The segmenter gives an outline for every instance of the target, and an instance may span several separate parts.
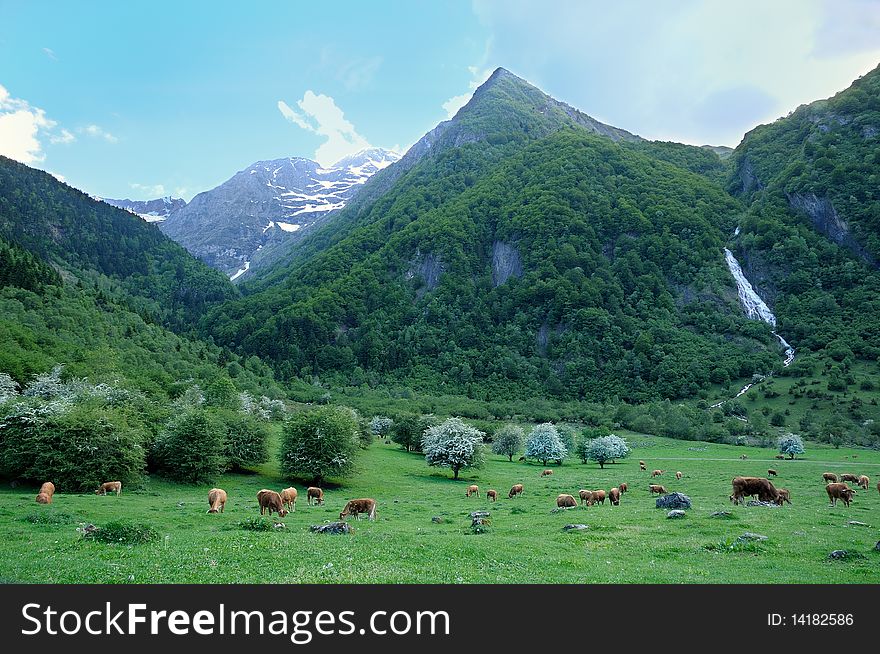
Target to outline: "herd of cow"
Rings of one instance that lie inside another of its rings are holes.
[[[768,478],[736,476],[732,481],[732,493],[729,498],[735,505],[744,503],[746,497],[757,497],[758,501],[780,505],[786,502],[791,504],[790,490],[783,488],[776,488]],[[846,473],[839,476],[835,473],[827,472],[822,474],[829,500],[834,507],[840,499],[848,508],[857,490],[849,487],[846,482],[854,482],[860,489],[867,490],[870,483],[869,476]],[[276,513],[282,518],[295,509],[298,493],[296,488],[290,487],[278,492],[265,488],[256,493],[261,515]],[[607,498],[611,506],[619,506],[622,494],[628,491],[628,484],[624,482],[607,491],[603,489],[593,490],[581,489],[578,493],[581,505],[604,504]],[[358,519],[362,513],[374,521],[376,514],[376,500],[369,498],[349,500],[339,515],[340,521],[351,515]],[[228,497],[226,491],[219,488],[212,488],[208,494],[209,513],[223,513]],[[36,497],[36,503],[51,504],[55,493],[55,485],[51,482],[44,482]],[[320,487],[307,487],[307,504],[324,505],[324,493]],[[101,496],[110,493],[121,494],[122,486],[120,481],[103,482],[95,492]],[[559,494],[556,499],[557,508],[572,508],[578,506],[578,502],[572,494]],[[669,493],[665,486],[658,484],[649,484],[649,493],[661,495]],[[523,494],[523,484],[518,483],[511,488],[507,496],[511,499]],[[466,490],[466,497],[480,497],[479,487],[471,484]],[[487,489],[485,498],[497,501],[498,493],[495,489]],[[651,479],[661,476],[667,471],[656,469],[651,472]],[[541,477],[551,476],[554,471],[548,469],[541,471]],[[644,461],[639,461],[640,470],[646,472],[647,467]],[[777,476],[777,470],[768,469],[768,476]],[[684,474],[678,470],[675,474],[676,480],[680,480]],[[876,487],[880,493],[880,482]]]

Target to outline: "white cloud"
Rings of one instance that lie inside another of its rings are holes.
[[[296,103],[302,113],[296,111],[282,100],[278,101],[277,106],[283,117],[301,128],[323,137],[324,141],[314,153],[315,160],[323,166],[328,166],[345,157],[371,146],[367,140],[357,132],[353,124],[344,117],[344,113],[336,104],[332,97],[307,90],[301,100]]]
[[[80,127],[77,131],[79,132],[95,138],[100,138],[110,143],[117,143],[118,138],[98,125],[94,124],[91,124],[84,127]]]
[[[55,144],[68,144],[76,141],[76,137],[72,133],[66,129],[62,128],[59,133],[50,136],[50,143]]]
[[[442,108],[447,112],[447,118],[451,119],[470,99],[476,89],[487,80],[493,71],[493,68],[482,68],[479,66],[470,66],[468,69],[471,75],[471,79],[469,83],[469,91],[463,94],[452,97],[442,104]]]
[[[64,183],[68,182],[65,176],[61,174],[54,172],[49,171],[49,173],[59,181]]]
[[[55,127],[56,123],[47,118],[43,109],[32,107],[27,101],[12,97],[4,86],[0,85],[0,153],[6,156],[26,164],[38,163],[43,161],[45,157],[39,137],[42,132],[46,132]]]
[[[41,49],[47,57],[55,61],[59,60],[55,52],[51,49],[47,47],[45,47]]]
[[[155,185],[135,183],[130,183],[129,186],[134,190],[149,197],[150,200],[158,197],[162,197],[166,196],[164,184],[155,184]]]

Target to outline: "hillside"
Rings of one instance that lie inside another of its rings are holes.
[[[204,324],[215,340],[244,352],[261,352],[285,378],[317,376],[360,383],[374,377],[403,381],[424,389],[483,397],[546,393],[569,398],[644,400],[693,396],[704,385],[772,369],[778,358],[766,326],[742,318],[721,249],[744,207],[710,180],[720,177],[722,163],[712,151],[687,146],[649,145],[625,131],[605,126],[558,102],[503,69],[489,79],[452,121],[437,128],[401,160],[369,181],[360,200],[305,242],[292,262],[246,288],[247,297],[214,310]],[[389,185],[372,204],[363,204],[373,185]]]

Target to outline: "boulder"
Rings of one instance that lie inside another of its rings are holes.
[[[338,521],[322,525],[313,525],[310,527],[310,531],[318,533],[335,534],[346,534],[353,533],[353,528],[345,522]]]
[[[752,500],[747,503],[747,506],[752,507],[760,507],[777,508],[781,505],[769,502],[758,501]]]
[[[563,531],[576,531],[585,530],[589,529],[589,526],[585,524],[568,524],[563,527]],[[877,544],[880,545],[880,543]]]
[[[444,521],[443,517],[441,516],[433,516],[431,520],[434,523],[443,523]]]
[[[880,541],[878,541],[875,545],[874,550],[880,552]]]
[[[656,508],[667,509],[691,509],[691,501],[689,497],[679,492],[674,492],[657,498],[656,503]]]
[[[741,542],[754,541],[764,541],[769,540],[767,536],[751,532],[746,532],[737,538],[737,541]]]
[[[713,518],[731,518],[732,516],[731,512],[727,511],[715,511],[708,517]]]
[[[829,554],[829,558],[833,560],[842,560],[847,558],[850,554],[845,550],[834,550]]]
[[[684,518],[686,515],[686,511],[679,509],[675,509],[668,512],[666,517],[669,519],[673,519]]]
[[[477,518],[488,518],[491,514],[487,511],[474,511],[469,514],[472,519]]]
[[[852,520],[847,523],[847,524],[851,526],[860,526],[867,527],[871,526],[866,523],[858,521]]]

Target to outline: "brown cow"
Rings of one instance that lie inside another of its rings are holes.
[[[593,495],[592,491],[581,489],[579,492],[579,496],[582,504],[586,504],[588,506],[593,506]]]
[[[840,475],[840,482],[852,482],[857,483],[859,480],[859,476],[849,473],[844,473]]]
[[[660,476],[666,471],[657,469],[653,470],[651,474],[651,478],[658,477],[656,476]]]
[[[258,502],[260,507],[260,514],[264,515],[267,511],[269,516],[274,512],[278,513],[279,517],[283,519],[289,512],[284,508],[280,494],[275,491],[267,489],[263,489],[257,493]]]
[[[877,487],[878,493],[880,493],[880,482],[878,482]]]
[[[768,469],[768,476],[777,476],[778,472],[774,469]]]
[[[546,469],[542,471],[540,475],[542,477],[549,476],[553,474],[553,471],[550,469]]]
[[[376,511],[376,500],[368,498],[349,500],[339,516],[339,520],[344,520],[346,516],[353,515],[359,520],[360,513],[366,513],[371,521],[375,519]]]
[[[488,491],[487,489],[486,496],[487,500],[490,499],[494,502],[497,501],[497,491],[493,489],[489,489]]]
[[[51,504],[55,491],[55,485],[51,482],[44,482],[41,486],[36,498],[36,502],[42,504]]]
[[[514,498],[514,497],[523,493],[523,484],[515,484],[509,492],[509,498]]]
[[[316,504],[320,505],[324,505],[324,495],[323,490],[317,487],[309,487],[307,490],[307,502],[310,506],[312,503],[312,499],[316,499]]]
[[[826,486],[826,491],[832,506],[835,506],[838,499],[842,500],[845,506],[848,508],[853,498],[854,492],[846,483],[831,483]]]
[[[296,504],[298,493],[297,489],[292,486],[281,491],[280,496],[285,507],[290,511],[295,512]]]
[[[675,474],[675,476],[676,480],[680,480],[682,478],[683,474],[682,472],[678,471]]]
[[[777,454],[776,456],[775,454],[775,459],[782,460],[786,459],[784,458],[786,457],[782,454]]]
[[[626,493],[628,490],[628,485],[625,481],[618,486],[618,488],[621,493]]]
[[[106,495],[110,492],[115,492],[116,495],[119,496],[121,492],[122,485],[120,481],[114,481],[110,482],[106,482],[101,484],[100,488],[95,491],[95,494]]]
[[[870,481],[869,477],[865,475],[860,475],[858,482],[858,486],[867,491],[869,486]]]
[[[667,494],[668,490],[664,486],[651,484],[649,486],[649,490],[651,494],[657,493],[658,494]]]
[[[608,492],[608,496],[611,505],[620,505],[620,492],[618,488],[612,487]]]
[[[207,513],[223,513],[227,499],[227,494],[225,490],[218,488],[214,488],[210,490],[208,495],[209,509]]]
[[[778,504],[782,505],[783,501],[788,503],[791,504],[790,495],[790,490],[783,488],[777,489],[779,497]]]
[[[557,507],[562,508],[572,508],[577,506],[577,502],[575,501],[574,497],[568,494],[559,494],[556,499]]]
[[[732,481],[733,494],[729,497],[734,504],[744,503],[744,497],[756,495],[761,502],[779,502],[779,493],[773,484],[767,478],[749,477],[737,476]]]
[[[839,481],[838,477],[835,473],[827,472],[822,474],[823,481],[831,483],[835,483]]]
[[[603,504],[606,498],[606,492],[602,488],[598,490],[594,490],[592,494],[594,503]]]
[[[471,497],[472,495],[476,495],[479,499],[479,489],[477,485],[469,485],[466,491],[466,497]]]

